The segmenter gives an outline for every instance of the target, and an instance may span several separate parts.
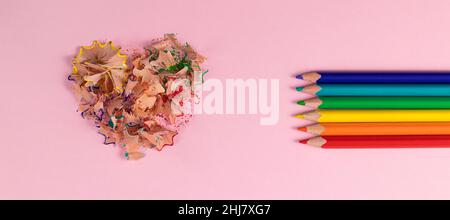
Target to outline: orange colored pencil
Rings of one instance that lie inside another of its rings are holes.
[[[331,123],[321,123],[299,128],[298,130],[316,135],[327,136],[351,136],[374,135],[450,135],[450,122],[392,122],[380,123],[376,122],[360,123],[356,122],[348,123]]]

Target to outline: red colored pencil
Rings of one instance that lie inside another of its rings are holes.
[[[450,135],[408,135],[394,136],[327,136],[320,137],[320,136],[311,138],[311,139],[299,141],[300,143],[323,148],[333,148],[337,149],[342,148],[450,148]]]

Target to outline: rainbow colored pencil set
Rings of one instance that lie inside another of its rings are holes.
[[[344,72],[317,71],[300,74],[296,78],[307,82],[306,86],[295,88],[299,92],[303,92],[316,96],[305,100],[300,100],[296,103],[307,107],[311,110],[296,115],[297,118],[309,120],[313,124],[297,129],[311,134],[315,137],[305,140],[300,140],[301,143],[324,148],[414,148],[437,147],[450,147],[450,72],[362,72],[358,71]]]

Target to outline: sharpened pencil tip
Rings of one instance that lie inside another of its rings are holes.
[[[296,129],[302,132],[307,132],[307,127],[300,127],[298,128]]]
[[[299,143],[304,144],[308,144],[308,140],[306,139],[304,140],[300,140]]]
[[[300,92],[303,90],[303,87],[296,87],[296,89],[299,93]]]
[[[300,119],[305,119],[305,116],[301,114],[298,114],[294,117]]]
[[[305,105],[306,104],[304,100],[300,101],[298,101],[297,104],[300,105]]]
[[[300,74],[295,77],[298,79],[303,80],[303,78],[302,74]]]

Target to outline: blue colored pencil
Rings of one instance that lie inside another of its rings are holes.
[[[358,71],[319,71],[315,72],[304,73],[296,76],[297,79],[301,79],[318,84],[334,84],[347,83],[380,84],[409,84],[418,83],[441,84],[450,83],[450,71],[443,72],[435,71],[412,72],[400,71],[382,71],[378,72],[370,71],[366,72]]]

